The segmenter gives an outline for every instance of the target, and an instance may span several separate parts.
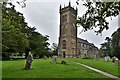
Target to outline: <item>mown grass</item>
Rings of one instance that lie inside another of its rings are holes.
[[[0,61],[0,78],[2,78],[2,61]]]
[[[84,59],[76,58],[70,59],[72,58],[67,58],[67,60],[70,60],[82,63],[83,64],[85,64],[94,68],[96,68],[100,70],[104,71],[113,75],[118,76],[118,65],[117,65],[114,63],[111,62],[113,61],[105,62],[104,59],[95,60],[89,59]]]
[[[100,74],[88,69],[76,64],[74,64],[70,61],[67,61],[67,64],[60,64],[61,60],[62,59],[57,59],[58,64],[57,62],[57,64],[50,63],[53,61],[50,59],[45,59],[47,60],[41,59],[34,59],[33,63],[32,70],[24,70],[23,67],[24,69],[25,60],[20,60],[6,61],[2,61],[2,77],[5,78],[107,78],[107,77],[101,74]]]

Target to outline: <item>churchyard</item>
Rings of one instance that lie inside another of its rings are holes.
[[[74,58],[71,60],[82,63],[83,64],[85,64],[92,67],[100,70],[111,74],[117,76],[118,76],[118,68],[119,68],[117,64],[111,62],[113,61],[111,60],[107,62],[105,62],[103,58],[99,59],[99,60],[85,59]],[[69,58],[66,59],[69,60]]]
[[[97,3],[90,2],[86,2],[82,5],[80,0],[72,0],[75,1],[76,10],[73,6],[73,2],[69,1],[68,5],[63,7],[63,3],[61,3],[54,5],[43,3],[42,7],[41,3],[34,4],[34,2],[28,3],[26,2],[30,0],[23,0],[19,1],[15,0],[7,0],[1,4],[2,20],[2,36],[1,40],[2,50],[2,56],[0,55],[0,62],[0,79],[3,78],[3,80],[14,78],[17,80],[23,80],[27,78],[39,78],[54,78],[72,78],[75,80],[74,78],[85,78],[92,78],[96,80],[96,78],[100,78],[101,80],[111,78],[116,78],[120,77],[118,74],[120,69],[118,68],[120,57],[119,55],[120,51],[120,47],[119,43],[120,37],[120,29],[118,25],[117,26],[118,21],[117,17],[120,13],[120,7],[119,3],[115,2],[95,2]],[[94,30],[96,35],[103,35],[99,38],[94,36],[91,32],[85,35],[82,33],[90,30]],[[90,67],[103,71],[110,74],[109,76],[99,72],[90,69]],[[102,33],[104,29],[108,30],[110,27],[110,32],[106,33]],[[111,23],[107,18],[113,18],[111,17],[116,17]],[[77,30],[79,26],[84,28],[80,30],[80,31]],[[81,14],[82,11],[86,10],[86,14]],[[59,36],[55,35],[58,33],[57,30],[60,32]],[[58,57],[55,55],[61,55],[63,58]],[[108,25],[113,22],[116,25]],[[17,4],[12,3],[12,1],[16,1]],[[77,31],[78,31],[80,36],[77,36]],[[67,56],[74,57],[69,59]],[[102,47],[97,48],[99,44]],[[81,59],[86,56],[86,59]],[[60,22],[58,25],[58,18]],[[58,10],[60,14],[58,16]],[[104,43],[102,39],[105,39]],[[88,68],[82,65],[88,66]],[[82,8],[83,6],[87,9]],[[57,41],[56,38],[60,39]],[[55,44],[54,42],[59,42]],[[98,44],[97,46],[93,44]],[[25,15],[30,17],[23,16]],[[73,58],[76,56],[77,58]],[[59,30],[57,28],[58,26]]]
[[[33,59],[32,68],[31,70],[25,70],[24,68],[26,60],[25,59],[17,60],[6,61],[2,61],[2,78],[109,78],[106,76],[101,74],[86,68],[82,66],[72,62],[75,62],[82,63],[95,68],[106,72],[116,76],[118,76],[118,66],[111,62],[112,61],[106,62],[105,63],[104,59],[95,60],[89,59],[72,58],[67,58],[63,59],[61,58],[57,58],[57,63],[53,63],[53,60],[50,58],[46,58],[48,59]],[[61,64],[62,59],[63,60],[67,62],[66,64]]]

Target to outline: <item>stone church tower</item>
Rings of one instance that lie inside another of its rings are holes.
[[[59,38],[58,51],[58,55],[62,56],[63,57],[69,56],[73,57],[77,55],[77,28],[75,22],[77,18],[77,7],[75,10],[72,6],[71,8],[71,4],[69,1],[69,5],[63,8],[62,9],[60,4],[59,14],[60,12],[60,30],[59,28],[60,32],[59,30],[60,34],[59,32]]]

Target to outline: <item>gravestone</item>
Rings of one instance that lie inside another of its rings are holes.
[[[112,56],[112,62],[116,64],[117,66],[119,62],[119,59],[118,58],[114,56],[113,58]]]
[[[33,57],[31,53],[29,53],[28,57],[27,57],[25,66],[25,70],[29,70],[33,67],[32,66]]]
[[[104,60],[106,63],[107,61],[107,57],[105,55]]]
[[[57,62],[57,55],[53,55],[52,60],[53,58],[53,63],[56,64]]]
[[[92,58],[94,60],[96,60],[96,55],[93,55]]]
[[[96,60],[99,60],[99,54],[97,52],[96,56]]]
[[[112,56],[112,62],[116,62],[114,61],[118,60],[118,58],[114,56],[113,58]]]
[[[106,62],[110,61],[110,57],[109,56],[105,56],[104,59],[105,63]]]

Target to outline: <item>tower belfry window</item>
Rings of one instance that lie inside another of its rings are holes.
[[[67,15],[63,15],[63,23],[67,22]]]
[[[65,49],[66,49],[66,41],[64,39],[62,42],[62,48]]]

